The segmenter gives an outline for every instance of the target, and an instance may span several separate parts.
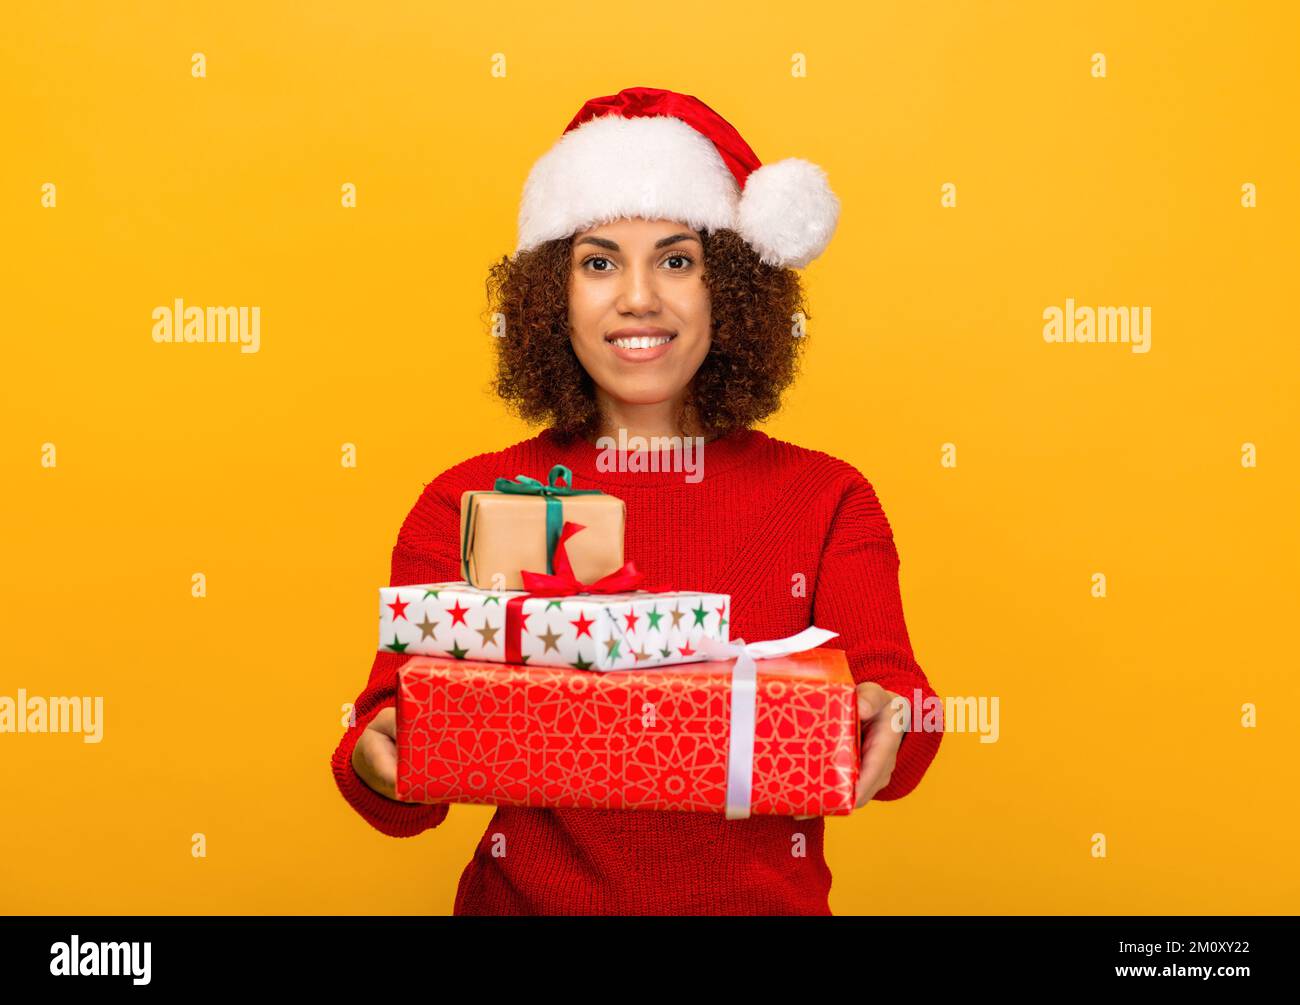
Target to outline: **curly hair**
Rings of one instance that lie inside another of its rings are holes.
[[[797,272],[764,264],[756,251],[733,230],[700,231],[704,262],[703,278],[710,298],[712,338],[710,349],[689,386],[678,420],[684,429],[688,415],[709,436],[721,436],[765,419],[779,408],[781,395],[796,377],[805,338],[794,335],[793,324],[809,317]],[[573,237],[555,239],[513,258],[506,256],[491,266],[487,281],[488,310],[494,317],[498,363],[492,389],[527,423],[549,423],[562,436],[594,436],[601,421],[594,384],[571,346],[568,321],[568,295]]]

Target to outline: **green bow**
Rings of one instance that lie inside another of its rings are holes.
[[[600,490],[576,490],[571,487],[573,479],[571,470],[561,464],[556,464],[550,471],[547,484],[525,475],[518,475],[512,480],[502,477],[497,478],[494,485],[494,491],[521,494],[565,495],[599,493]],[[562,477],[566,484],[562,486],[555,484]]]
[[[546,501],[546,571],[548,575],[554,575],[553,556],[563,525],[563,511],[561,497],[585,494],[602,494],[601,490],[595,489],[580,490],[572,488],[573,478],[571,470],[561,464],[555,464],[549,473],[547,485],[527,475],[517,475],[513,480],[503,477],[496,478],[493,491],[510,494],[541,495]],[[462,553],[467,559],[468,525],[466,531],[466,540],[462,542]],[[562,478],[566,484],[558,486],[557,481]]]

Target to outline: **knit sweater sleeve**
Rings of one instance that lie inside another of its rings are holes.
[[[922,706],[915,698],[935,698],[935,693],[913,655],[902,607],[898,574],[900,562],[891,529],[872,485],[854,468],[841,497],[826,544],[814,594],[814,624],[840,634],[826,645],[845,649],[855,683],[870,681],[907,699],[911,707],[911,727],[902,740],[890,782],[873,797],[877,800],[894,800],[909,794],[918,784],[937,753],[943,734],[942,727],[923,730]]]
[[[343,797],[361,817],[382,833],[394,837],[412,837],[439,825],[446,817],[450,804],[424,804],[397,802],[374,791],[362,780],[351,763],[358,738],[382,709],[395,706],[398,669],[410,656],[380,650],[374,658],[367,685],[354,702],[355,724],[347,728],[332,757],[333,776]],[[441,478],[428,485],[402,525],[392,555],[389,585],[410,585],[457,580],[461,571],[456,546],[459,535],[459,500],[443,489]]]

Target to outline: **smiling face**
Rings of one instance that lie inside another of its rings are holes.
[[[710,296],[704,281],[704,255],[699,233],[681,223],[665,220],[622,219],[578,232],[573,238],[568,297],[569,329],[574,353],[597,387],[597,398],[616,407],[680,402],[711,346]]]

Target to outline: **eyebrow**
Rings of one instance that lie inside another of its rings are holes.
[[[587,236],[579,240],[576,244],[590,243],[607,249],[616,251],[620,250],[619,245],[614,241],[608,239],[591,236]],[[660,239],[655,243],[654,248],[658,249],[683,240],[699,241],[692,235],[684,233],[679,233]]]

